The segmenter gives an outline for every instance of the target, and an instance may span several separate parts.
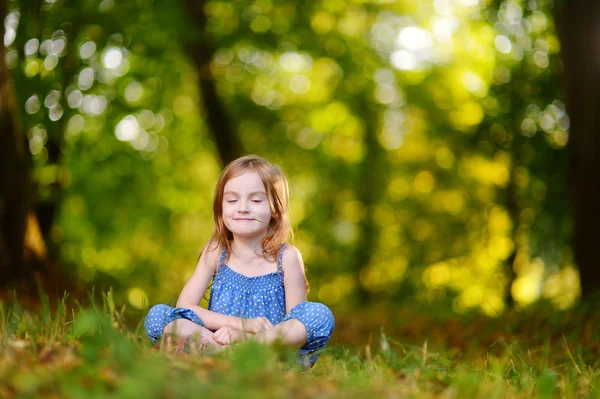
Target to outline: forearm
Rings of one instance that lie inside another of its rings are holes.
[[[207,328],[214,331],[222,327],[227,326],[238,329],[240,329],[242,325],[242,319],[238,317],[226,315],[206,309],[197,305],[192,305],[185,303],[179,303],[178,301],[177,306],[180,307],[184,307],[189,309],[193,311],[204,323]]]

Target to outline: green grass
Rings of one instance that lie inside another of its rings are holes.
[[[112,292],[102,295],[102,304],[78,305],[71,311],[66,296],[52,307],[44,294],[37,312],[24,311],[16,299],[10,303],[0,302],[0,397],[38,398],[42,397],[104,398],[255,397],[259,398],[298,397],[377,398],[381,397],[452,398],[550,398],[554,397],[577,398],[600,397],[600,380],[597,318],[568,314],[528,317],[522,315],[491,320],[478,317],[460,321],[450,318],[436,325],[423,317],[406,327],[390,326],[387,334],[379,327],[373,327],[379,336],[369,344],[331,344],[314,367],[307,373],[296,366],[294,353],[277,347],[267,347],[251,342],[238,345],[235,349],[214,355],[186,355],[166,353],[151,346],[144,337],[141,323],[129,328],[127,318],[139,318],[140,314],[115,305]],[[568,328],[562,323],[569,318]]]

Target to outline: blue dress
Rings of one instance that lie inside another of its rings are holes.
[[[334,318],[332,312],[325,304],[313,302],[303,302],[296,305],[286,315],[285,291],[282,264],[282,256],[287,243],[280,248],[277,264],[278,270],[261,276],[249,277],[241,274],[229,268],[224,262],[228,253],[223,249],[220,258],[218,267],[214,277],[209,300],[208,309],[222,314],[244,318],[266,317],[274,325],[290,319],[295,319],[299,321],[306,327],[307,335],[306,344],[299,350],[300,360],[312,367],[320,355],[319,351],[324,348],[333,331],[334,325]],[[185,318],[205,327],[204,323],[191,309],[183,308],[174,308],[170,306],[160,304],[152,307],[149,311],[144,322],[146,333],[155,344],[161,339],[164,327],[169,323],[180,318]]]

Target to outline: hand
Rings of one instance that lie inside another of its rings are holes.
[[[259,318],[241,319],[241,331],[256,334],[264,331],[269,330],[274,328],[273,324],[265,317],[257,317]]]
[[[224,326],[219,329],[214,333],[213,337],[214,341],[221,345],[229,345],[233,343],[241,341],[244,337],[244,333],[241,331],[234,328],[228,326]]]

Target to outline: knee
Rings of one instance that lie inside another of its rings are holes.
[[[334,322],[334,316],[332,312],[329,307],[322,303],[316,302],[307,302],[307,310],[312,314],[321,319],[329,321]]]
[[[335,319],[333,314],[329,307],[322,303],[312,302],[311,309],[312,312],[315,316],[320,322],[321,326],[328,331],[329,336],[333,331],[335,323]]]
[[[154,306],[149,310],[147,315],[144,321],[144,326],[147,334],[151,339],[155,340],[159,339],[162,335],[163,330],[166,324],[168,323],[170,314],[172,313],[173,308],[169,306],[163,304],[159,304]]]
[[[157,304],[150,308],[146,317],[145,322],[157,321],[167,317],[171,313],[174,308],[170,306],[162,304]]]
[[[315,302],[302,302],[294,307],[290,312],[290,316],[299,320],[307,327],[307,330],[319,330],[323,334],[329,336],[333,331],[335,324],[334,316],[329,307],[321,303]]]

